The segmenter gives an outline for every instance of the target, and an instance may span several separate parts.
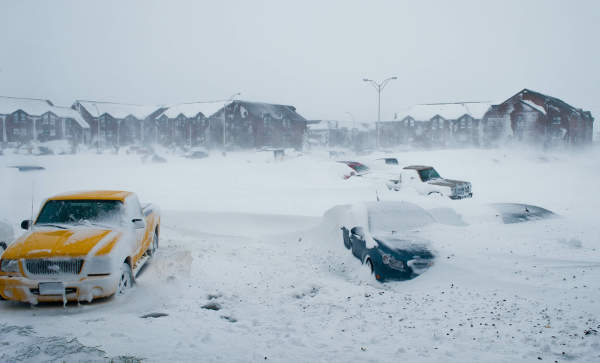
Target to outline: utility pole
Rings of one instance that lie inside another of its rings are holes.
[[[379,83],[371,79],[363,78],[363,82],[367,82],[374,87],[378,94],[378,113],[376,127],[376,146],[379,150],[380,146],[380,127],[379,125],[381,121],[381,94],[383,90],[386,86],[391,80],[395,80],[398,78],[395,76],[386,79]]]

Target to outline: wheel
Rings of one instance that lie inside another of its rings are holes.
[[[120,277],[118,286],[117,293],[121,295],[125,293],[127,289],[131,288],[133,283],[133,279],[132,272],[130,265],[128,263],[124,262],[121,267],[120,273]]]
[[[159,240],[158,233],[155,231],[153,238],[153,239],[149,248],[146,253],[150,256],[154,256],[158,248]]]

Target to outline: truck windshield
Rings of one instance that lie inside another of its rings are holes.
[[[427,182],[427,181],[435,179],[440,179],[441,177],[440,176],[434,168],[429,168],[427,169],[423,169],[418,171],[420,177],[423,182]]]
[[[37,225],[52,224],[99,224],[113,226],[120,225],[123,219],[123,206],[122,202],[113,200],[49,200],[43,207],[35,224]]]

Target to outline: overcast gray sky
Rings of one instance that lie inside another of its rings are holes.
[[[0,7],[0,95],[48,98],[58,104],[69,105],[77,98],[147,104],[161,104],[226,98],[236,92],[242,92],[242,99],[295,105],[301,114],[312,119],[349,119],[348,111],[358,120],[373,120],[376,116],[376,92],[362,81],[363,77],[381,79],[394,75],[400,77],[388,85],[382,97],[382,118],[390,120],[395,112],[416,103],[480,100],[502,101],[523,88],[529,88],[558,97],[575,106],[591,110],[597,119],[600,112],[600,78],[598,55],[600,28],[600,1],[234,1],[2,1]]]

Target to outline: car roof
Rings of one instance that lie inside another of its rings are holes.
[[[432,166],[416,165],[411,165],[403,168],[404,169],[421,170],[429,169],[433,168]]]
[[[83,191],[69,192],[53,196],[48,200],[112,200],[123,201],[129,196],[134,193],[127,191],[105,190],[95,190],[93,191]]]

